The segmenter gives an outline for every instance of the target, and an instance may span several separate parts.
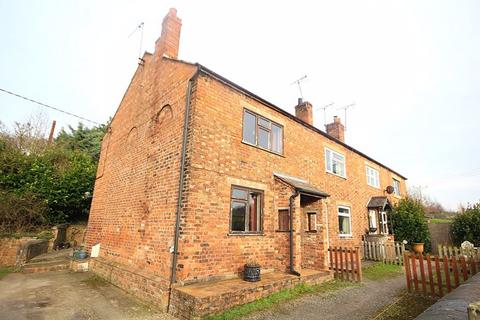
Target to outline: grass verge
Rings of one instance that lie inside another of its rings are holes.
[[[0,267],[0,280],[8,274],[14,272],[14,269],[11,267]]]
[[[452,219],[438,218],[433,218],[428,220],[430,221],[428,222],[436,224],[448,223],[452,223],[453,221]]]
[[[407,320],[414,319],[420,314],[424,311],[430,306],[438,300],[434,298],[421,296],[408,293],[405,293],[398,298],[395,302],[388,306],[382,309],[372,320]]]
[[[362,268],[363,276],[368,279],[373,280],[381,280],[397,276],[402,274],[403,270],[401,266],[393,264],[385,264],[381,262],[380,263],[376,263],[372,265]]]
[[[269,309],[279,304],[299,297],[306,294],[321,293],[335,291],[343,288],[360,286],[361,284],[336,280],[332,280],[321,284],[312,286],[304,284],[295,287],[291,289],[287,289],[274,293],[269,296],[254,301],[240,306],[234,307],[218,315],[207,316],[204,320],[232,320],[249,314],[253,312]]]

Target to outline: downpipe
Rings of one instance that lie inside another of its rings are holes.
[[[295,190],[295,193],[290,196],[289,200],[290,220],[290,234],[289,232],[290,238],[290,273],[297,276],[301,276],[299,272],[295,271],[294,266],[294,261],[293,252],[294,248],[293,237],[293,214],[294,202],[296,197],[299,196],[299,192]]]

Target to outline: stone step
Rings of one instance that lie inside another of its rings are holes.
[[[25,264],[22,270],[25,273],[30,273],[45,272],[54,271],[65,270],[69,269],[70,265],[70,260],[64,260],[66,259],[62,260],[59,260],[47,262],[29,263]]]

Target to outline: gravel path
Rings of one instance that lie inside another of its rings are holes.
[[[271,310],[255,313],[244,318],[244,320],[289,319],[346,319],[350,320],[355,319],[371,319],[380,309],[393,302],[398,295],[405,289],[405,277],[403,275],[396,277],[381,281],[376,281],[364,280],[364,285],[359,287],[351,287],[328,293],[307,296],[281,305]]]

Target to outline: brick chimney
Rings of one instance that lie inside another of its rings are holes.
[[[334,116],[334,122],[326,125],[326,130],[327,134],[343,142],[344,142],[344,130],[345,130],[344,126],[341,122],[340,118],[336,116]]]
[[[308,102],[303,102],[302,98],[300,98],[299,97],[297,106],[295,106],[295,113],[296,117],[305,122],[311,125],[313,125],[313,116],[312,105]]]
[[[178,57],[179,46],[181,26],[181,20],[176,16],[177,12],[175,8],[171,8],[168,13],[163,19],[161,35],[156,42],[155,53],[158,56],[167,56],[171,58],[177,59]]]

